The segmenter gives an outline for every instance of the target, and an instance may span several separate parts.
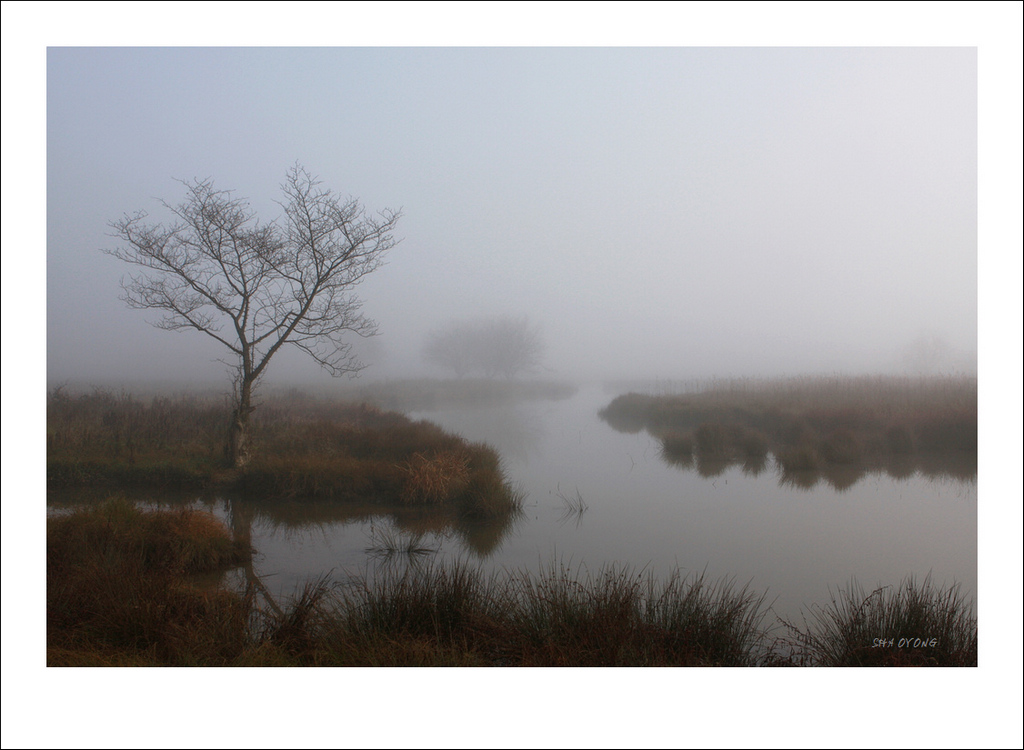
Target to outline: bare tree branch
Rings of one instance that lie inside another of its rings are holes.
[[[392,236],[401,212],[386,210],[376,215],[368,214],[355,199],[340,200],[298,163],[290,169],[282,186],[284,217],[279,221],[261,224],[246,200],[234,197],[230,191],[215,190],[212,180],[182,181],[187,196],[180,205],[161,204],[175,217],[171,225],[148,224],[145,211],[125,216],[109,225],[120,246],[103,251],[143,270],[122,280],[123,299],[131,308],[157,310],[164,315],[154,325],[169,330],[195,329],[217,340],[236,356],[237,429],[243,431],[251,408],[251,391],[275,353],[287,342],[303,350],[333,376],[356,372],[363,367],[353,354],[348,335],[370,336],[376,334],[376,324],[360,312],[361,305],[352,288],[381,265],[385,254],[398,241]]]

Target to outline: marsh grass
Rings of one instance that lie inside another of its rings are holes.
[[[558,561],[533,572],[504,570],[486,574],[463,560],[444,562],[423,553],[420,537],[380,531],[375,548],[397,561],[365,576],[334,584],[326,575],[309,583],[278,607],[268,607],[251,584],[242,592],[201,587],[194,574],[237,564],[251,555],[216,518],[195,510],[142,511],[120,498],[98,506],[47,519],[47,664],[70,666],[189,665],[260,666],[759,666],[763,665],[902,666],[977,665],[977,623],[973,607],[955,587],[942,589],[912,579],[865,594],[855,582],[833,595],[830,605],[812,608],[802,628],[786,623],[782,636],[767,624],[766,597],[729,579],[709,580],[704,573],[684,575],[677,570],[661,581],[649,571],[611,565],[593,572]]]
[[[706,476],[714,476],[735,462],[754,472],[762,470],[768,454],[773,454],[783,483],[811,487],[822,476],[848,487],[853,472],[886,471],[902,477],[917,471],[969,479],[977,474],[977,379],[972,377],[929,378],[867,377],[836,377],[762,381],[717,381],[696,385],[687,393],[654,395],[633,393],[618,396],[599,415],[618,431],[635,432],[644,427],[662,441],[662,454],[667,462],[686,468],[695,465]]]
[[[589,510],[589,506],[583,498],[578,487],[574,488],[574,494],[563,493],[560,489],[560,483],[556,489],[556,496],[562,501],[563,515],[563,520],[570,517],[580,518],[585,513]]]
[[[452,500],[466,490],[470,483],[469,456],[463,452],[451,451],[443,451],[428,457],[421,453],[415,453],[411,460],[399,467],[407,475],[401,495],[403,502],[414,503],[443,503]]]
[[[543,665],[636,664],[753,664],[753,625],[761,616],[760,598],[693,579],[672,578],[666,586],[658,586],[652,577],[626,568],[605,568],[595,576],[554,565],[538,574],[494,573],[487,575],[464,561],[388,565],[372,577],[335,585],[326,576],[310,582],[280,607],[266,608],[250,585],[244,593],[199,587],[192,576],[197,572],[238,563],[249,551],[232,542],[225,526],[207,514],[194,511],[143,511],[119,498],[101,505],[48,519],[47,658],[50,665],[325,665],[364,664]],[[416,558],[424,548],[417,537],[400,538],[382,531],[375,544],[385,554]]]
[[[614,666],[618,665],[755,666],[763,657],[761,624],[765,616],[764,596],[755,594],[746,587],[737,590],[730,581],[708,582],[702,573],[685,577],[677,571],[661,584],[652,574],[625,566],[605,566],[593,576],[585,570],[553,564],[536,575],[521,572],[512,585],[514,631],[519,663],[534,665]]]
[[[645,619],[660,637],[662,648],[670,652],[689,650],[690,658],[701,665],[746,666],[762,663],[766,656],[763,627],[766,616],[766,594],[757,594],[746,585],[737,588],[733,580],[708,581],[704,572],[684,578],[677,569],[663,584],[650,577],[646,580]]]
[[[92,657],[102,664],[107,655],[133,654],[143,661],[175,659],[174,654],[189,653],[193,659],[215,652],[220,655],[242,647],[243,639],[227,636],[231,626],[244,622],[248,603],[226,592],[201,590],[190,583],[195,574],[237,565],[252,553],[248,548],[234,541],[222,523],[208,513],[187,509],[145,513],[122,498],[114,498],[98,506],[47,520],[47,615],[49,663],[87,663]]]
[[[61,574],[72,572],[79,563],[96,558],[99,549],[104,560],[120,557],[138,559],[142,566],[150,569],[173,568],[189,574],[202,572],[242,560],[247,551],[234,542],[224,525],[211,514],[189,508],[158,512],[145,512],[122,496],[115,496],[94,507],[83,508],[70,515],[56,517],[48,521],[48,569]]]
[[[427,639],[449,646],[456,642],[463,644],[479,622],[494,618],[501,608],[501,592],[491,579],[485,578],[481,572],[464,561],[456,561],[448,564],[434,563],[402,569],[389,568],[371,584],[364,582],[348,587],[341,594],[341,609],[346,615],[341,618],[348,632],[377,637]]]
[[[817,451],[811,446],[805,444],[800,446],[782,448],[777,450],[775,457],[784,475],[791,475],[801,473],[811,473],[816,472],[820,469],[822,464]]]
[[[379,527],[375,525],[371,529],[368,545],[365,550],[372,557],[389,559],[398,556],[416,557],[440,552],[440,545],[431,546],[423,542],[426,534],[422,532],[404,533],[390,526]]]
[[[929,575],[920,583],[910,576],[897,586],[879,587],[867,595],[856,580],[837,592],[831,592],[829,605],[812,607],[803,628],[787,624],[799,646],[800,657],[813,664],[828,666],[977,666],[977,622],[973,601],[963,597],[958,584],[943,589],[934,586]]]
[[[736,591],[729,582],[710,584],[701,576],[673,576],[662,586],[651,575],[624,567],[605,567],[593,577],[584,569],[554,563],[535,574],[508,572],[487,576],[461,562],[392,570],[371,586],[359,585],[342,590],[335,638],[351,651],[354,640],[362,640],[379,657],[382,643],[432,645],[436,654],[457,655],[455,663],[518,666],[675,665],[755,665],[762,657],[759,625],[764,617],[763,599],[744,588]]]
[[[251,440],[257,455],[243,470],[226,470],[221,462],[230,410],[229,403],[185,397],[174,400],[157,396],[146,403],[126,393],[114,394],[102,391],[72,396],[59,387],[49,393],[47,421],[47,476],[49,488],[79,487],[193,489],[214,487],[244,491],[248,496],[438,505],[451,505],[464,514],[493,518],[513,511],[520,500],[505,479],[497,453],[489,446],[470,443],[433,425],[364,404],[315,399],[297,394],[265,400],[254,413]]]

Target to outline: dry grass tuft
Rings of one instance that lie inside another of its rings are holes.
[[[921,584],[911,576],[897,586],[883,586],[866,595],[856,580],[832,595],[829,605],[811,608],[811,623],[802,628],[787,624],[799,646],[798,653],[807,663],[824,666],[977,666],[977,620],[973,601],[965,599],[957,584],[944,588],[936,587],[928,576]]]
[[[414,454],[411,460],[401,467],[406,476],[401,498],[403,502],[436,504],[452,501],[465,492],[470,483],[469,456],[463,451],[442,451],[428,457],[421,453]]]

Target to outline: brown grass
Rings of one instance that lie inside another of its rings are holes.
[[[401,495],[403,501],[409,503],[440,503],[452,501],[467,489],[470,481],[469,456],[463,452],[445,451],[428,457],[420,453],[414,454],[411,460],[401,467],[407,476]]]
[[[848,483],[852,472],[890,471],[904,475],[909,471],[944,472],[958,478],[971,478],[977,470],[977,378],[834,377],[763,381],[718,381],[699,385],[686,393],[659,395],[631,393],[615,398],[600,414],[614,428],[630,433],[645,428],[662,440],[665,459],[685,467],[695,460],[699,470],[713,473],[734,462],[753,467],[770,452],[787,482],[813,484],[817,477],[793,477],[797,473],[821,474]]]
[[[279,499],[320,499],[356,502],[431,504],[454,503],[462,513],[490,515],[512,512],[519,500],[505,480],[496,452],[488,446],[472,444],[425,421],[417,421],[364,404],[297,396],[266,399],[254,413],[251,439],[257,455],[241,470],[224,471],[221,461],[230,412],[227,402],[158,398],[145,403],[125,393],[116,395],[102,391],[73,396],[55,388],[48,400],[48,440],[47,475],[49,487],[79,487],[192,489],[216,486]]]
[[[225,639],[225,633],[246,620],[246,602],[225,592],[200,589],[191,584],[192,575],[239,564],[252,553],[246,546],[235,542],[223,524],[208,513],[189,509],[145,513],[121,498],[114,498],[104,504],[47,520],[47,598],[48,664],[55,665],[120,663],[125,660],[158,664],[179,654],[219,656],[241,647],[238,638]]]
[[[198,587],[192,572],[236,564],[248,555],[216,519],[196,511],[142,511],[117,498],[100,506],[49,519],[47,546],[47,663],[52,666],[715,666],[880,664],[896,666],[976,664],[977,630],[972,603],[965,602],[956,589],[942,590],[908,581],[893,592],[881,588],[867,597],[855,586],[824,609],[812,609],[813,623],[802,628],[789,626],[789,638],[776,638],[766,626],[765,597],[729,581],[710,582],[702,575],[671,574],[665,582],[627,567],[609,566],[592,575],[584,568],[553,564],[535,573],[508,571],[487,576],[463,562],[390,566],[373,579],[334,584],[325,577],[311,582],[278,609],[263,609],[253,594]],[[893,645],[879,647],[872,639],[894,638]]]

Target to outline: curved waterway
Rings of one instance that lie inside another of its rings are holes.
[[[286,599],[307,582],[327,574],[342,581],[351,576],[372,576],[381,568],[458,558],[486,568],[537,571],[554,563],[596,575],[605,564],[625,565],[663,579],[677,569],[684,575],[704,572],[709,579],[729,578],[766,595],[776,614],[797,622],[810,605],[829,603],[830,593],[855,578],[867,592],[877,585],[897,584],[908,575],[940,585],[959,583],[964,594],[974,597],[977,589],[977,481],[870,473],[850,482],[815,481],[808,486],[783,479],[770,458],[758,473],[736,465],[714,473],[670,465],[661,458],[659,441],[644,431],[631,434],[616,431],[597,416],[616,394],[591,385],[566,400],[412,413],[410,417],[432,421],[473,441],[488,442],[500,452],[506,474],[525,494],[523,515],[494,524],[464,524],[423,512],[328,503],[257,501],[223,497],[191,498],[230,521],[238,533],[249,534],[258,554],[247,576],[255,574],[272,595]],[[388,554],[389,543],[413,540],[426,551],[421,555]],[[228,576],[245,577],[241,569]]]
[[[823,478],[807,488],[783,479],[771,461],[756,475],[735,465],[707,478],[694,469],[674,466],[661,459],[660,442],[645,431],[632,434],[617,432],[598,417],[598,411],[618,394],[591,386],[568,400],[471,411],[457,410],[417,414],[473,440],[483,440],[499,448],[507,473],[527,491],[526,516],[488,559],[497,565],[533,569],[555,558],[595,570],[605,563],[629,564],[664,576],[677,567],[684,573],[706,571],[710,578],[729,577],[767,593],[778,614],[795,618],[803,605],[828,603],[830,592],[856,578],[868,592],[877,584],[897,584],[909,574],[921,580],[930,573],[934,584],[960,583],[962,592],[974,597],[977,584],[977,481],[924,477],[918,473],[899,479],[884,473],[866,474],[841,491]],[[574,512],[581,499],[587,509]]]

